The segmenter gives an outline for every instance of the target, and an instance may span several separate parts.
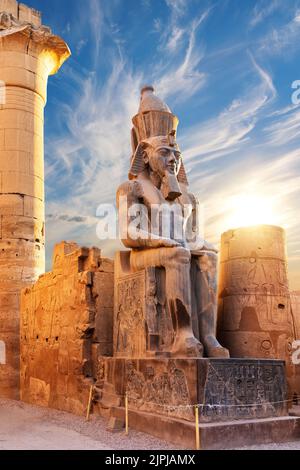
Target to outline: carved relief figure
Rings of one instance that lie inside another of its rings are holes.
[[[117,198],[123,243],[126,247],[131,248],[130,263],[133,272],[149,268],[159,267],[165,269],[165,293],[168,310],[172,319],[174,343],[170,346],[170,352],[174,357],[183,356],[200,357],[204,355],[211,357],[228,357],[228,351],[219,344],[216,338],[216,269],[217,257],[215,248],[200,237],[197,222],[197,199],[188,191],[188,183],[180,150],[176,140],[177,119],[166,105],[155,95],[153,87],[145,87],[142,91],[139,113],[133,118],[132,141],[133,153],[129,174],[129,180],[120,186],[117,193]],[[142,206],[143,212],[138,232],[133,230],[136,208]],[[192,328],[192,311],[196,311],[196,328]],[[199,293],[195,297],[196,306],[192,309],[192,291]],[[192,258],[195,266],[193,276],[191,276],[191,262]],[[165,231],[166,225],[169,230]]]
[[[119,283],[118,290],[118,308],[116,320],[117,324],[116,351],[138,356],[144,353],[145,349],[145,324],[144,313],[140,298],[141,286],[141,281],[137,279],[127,279],[125,284],[124,282]]]
[[[193,414],[188,389],[186,377],[184,371],[176,367],[175,361],[170,360],[166,369],[156,374],[152,366],[146,367],[145,375],[135,369],[133,362],[127,363],[127,390],[130,406],[138,409],[142,411],[158,413],[189,420],[193,420]]]

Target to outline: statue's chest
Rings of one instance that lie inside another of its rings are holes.
[[[175,210],[175,208],[183,213],[183,202],[180,198],[173,201],[166,200],[163,196],[160,190],[155,187],[155,186],[147,184],[143,185],[143,201],[149,211],[154,206],[163,208],[165,206],[167,211],[168,209]]]
[[[159,231],[161,232],[161,225],[167,222],[167,225],[183,227],[187,218],[190,216],[191,210],[189,210],[190,205],[190,201],[188,197],[182,196],[174,201],[169,201],[164,198],[160,190],[148,183],[143,184],[143,202],[147,208],[148,213],[148,217],[152,224],[160,227]]]

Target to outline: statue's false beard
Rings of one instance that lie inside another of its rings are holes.
[[[153,173],[151,174],[151,178],[155,185],[155,186],[159,187],[161,192],[166,200],[170,200],[172,201],[181,196],[182,194],[176,175],[171,173],[167,171],[166,170],[162,179],[157,173]]]

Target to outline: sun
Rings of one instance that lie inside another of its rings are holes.
[[[228,203],[228,217],[226,223],[227,229],[234,228],[243,227],[263,224],[272,225],[277,225],[277,219],[273,199],[262,195],[250,194],[244,193],[246,194],[241,194],[231,197]]]

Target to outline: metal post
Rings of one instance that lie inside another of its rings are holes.
[[[95,386],[91,385],[90,390],[88,404],[86,418],[87,422],[89,420],[91,407],[92,401],[93,391],[93,387]]]

